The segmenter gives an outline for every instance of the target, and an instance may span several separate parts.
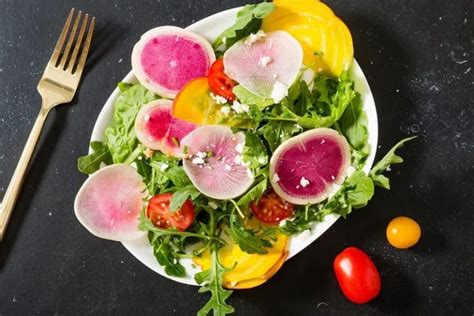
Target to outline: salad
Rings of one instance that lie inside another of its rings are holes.
[[[147,237],[156,260],[169,276],[184,277],[189,273],[181,262],[190,259],[201,270],[193,276],[203,292],[209,292],[210,299],[197,314],[225,315],[235,310],[226,302],[233,290],[253,288],[265,282],[279,270],[287,257],[291,236],[310,230],[314,222],[321,222],[329,214],[346,215],[367,205],[374,193],[374,186],[390,189],[390,182],[384,172],[404,160],[394,152],[411,138],[400,141],[367,173],[363,170],[370,152],[368,122],[360,94],[355,88],[349,72],[353,59],[352,37],[345,24],[322,2],[278,0],[243,7],[238,13],[235,24],[224,31],[212,44],[198,34],[173,26],[161,26],[146,32],[135,45],[132,54],[132,69],[137,79],[136,83],[118,83],[120,94],[115,103],[113,121],[106,129],[102,141],[92,141],[90,154],[79,158],[78,167],[81,172],[91,175],[76,195],[75,212],[80,222],[94,235],[110,240],[125,241]]]

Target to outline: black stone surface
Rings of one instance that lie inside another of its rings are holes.
[[[355,42],[355,54],[367,77],[375,97],[380,122],[379,157],[403,136],[416,135],[420,137],[400,151],[407,162],[392,172],[392,191],[379,190],[369,206],[352,214],[347,220],[340,220],[312,245],[287,263],[271,281],[253,290],[235,292],[229,302],[236,308],[236,315],[391,314],[473,315],[473,216],[474,154],[473,112],[474,108],[473,21],[474,2],[470,0],[441,1],[437,0],[400,1],[390,0],[328,1],[335,11],[350,27]],[[143,32],[155,26],[169,24],[186,26],[215,12],[245,4],[244,0],[203,1],[183,0],[40,0],[32,1],[0,0],[0,197],[4,192],[39,108],[40,98],[35,89],[69,9],[74,6],[95,15],[98,19],[92,54],[82,86],[71,105],[59,107],[51,113],[5,239],[0,245],[0,315],[83,315],[88,314],[193,315],[208,297],[197,293],[197,288],[176,283],[154,273],[131,256],[120,244],[94,238],[78,223],[73,212],[74,196],[86,177],[76,170],[76,158],[87,151],[89,138],[98,113],[119,80],[129,71],[131,48]],[[334,257],[348,245],[360,246],[373,258],[383,276],[382,294],[371,303],[359,306],[351,303],[343,297],[333,276],[332,263]],[[389,220],[398,215],[407,215],[417,219],[423,230],[421,242],[410,250],[401,251],[390,247],[385,238],[385,229]]]

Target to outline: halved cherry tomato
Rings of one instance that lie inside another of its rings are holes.
[[[273,190],[269,190],[257,201],[252,202],[250,206],[253,213],[259,220],[265,223],[270,224],[277,224],[281,221],[290,217],[293,213],[294,209],[294,205],[281,199]]]
[[[173,213],[171,213],[169,208],[172,195],[172,193],[166,193],[162,194],[159,194],[151,198],[148,203],[147,212],[147,216],[156,227],[167,229],[172,227],[184,232],[193,222],[195,215],[195,211],[193,203],[189,200],[186,201],[181,208]]]
[[[237,83],[226,75],[224,72],[223,58],[217,60],[212,64],[208,75],[208,79],[209,85],[212,91],[217,94],[233,102],[236,98],[235,94],[232,91],[234,87]]]
[[[355,247],[348,247],[335,258],[334,265],[335,274],[341,289],[345,296],[351,301],[358,304],[362,304],[368,302],[376,297],[380,293],[381,287],[381,280],[380,275],[375,265],[369,256],[363,251]]]

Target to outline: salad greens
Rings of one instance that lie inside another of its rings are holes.
[[[147,152],[145,147],[138,142],[134,129],[135,118],[141,107],[159,97],[140,84],[119,83],[120,94],[114,106],[113,123],[106,129],[103,141],[95,141],[90,144],[93,153],[78,159],[78,169],[85,174],[92,174],[104,165],[119,163],[134,164],[150,195],[171,192],[170,212],[178,211],[188,199],[195,205],[196,219],[186,231],[157,228],[147,216],[145,208],[141,213],[139,228],[147,233],[155,258],[168,275],[179,277],[186,277],[186,270],[179,260],[208,253],[211,261],[210,268],[194,275],[196,282],[201,285],[199,293],[210,292],[210,299],[197,315],[227,315],[235,310],[225,302],[233,292],[223,287],[223,274],[233,268],[223,266],[219,258],[219,251],[226,243],[224,236],[230,237],[245,252],[251,254],[265,254],[273,245],[277,233],[292,235],[312,228],[314,223],[322,221],[326,215],[337,214],[345,217],[354,210],[364,207],[373,196],[375,185],[390,190],[389,178],[384,174],[393,165],[404,161],[395,151],[415,137],[407,138],[399,142],[367,174],[362,170],[371,149],[368,143],[368,123],[367,116],[363,109],[361,95],[355,90],[353,81],[347,72],[336,78],[320,74],[307,81],[301,80],[301,75],[291,86],[286,97],[280,103],[259,96],[239,85],[235,86],[233,91],[241,103],[249,106],[249,112],[235,119],[241,119],[245,124],[233,125],[236,132],[241,131],[245,133],[245,144],[242,154],[243,161],[251,170],[255,179],[251,188],[236,200],[214,200],[203,195],[193,184],[183,169],[181,159],[167,156],[160,152]],[[272,152],[284,141],[307,130],[320,127],[329,127],[335,129],[346,138],[351,148],[353,171],[331,197],[320,203],[312,205],[295,206],[294,217],[272,228],[260,227],[250,229],[245,221],[251,216],[249,204],[260,199],[269,187],[269,162]],[[263,19],[274,9],[274,4],[265,2],[255,5],[246,5],[238,14],[236,24],[221,33],[214,43],[214,49],[223,52],[239,40],[259,30]]]

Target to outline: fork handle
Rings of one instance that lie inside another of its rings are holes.
[[[33,126],[25,146],[4,196],[0,208],[0,241],[2,241],[10,218],[21,189],[31,159],[40,136],[50,108],[45,105],[44,101],[40,111],[40,112]]]

